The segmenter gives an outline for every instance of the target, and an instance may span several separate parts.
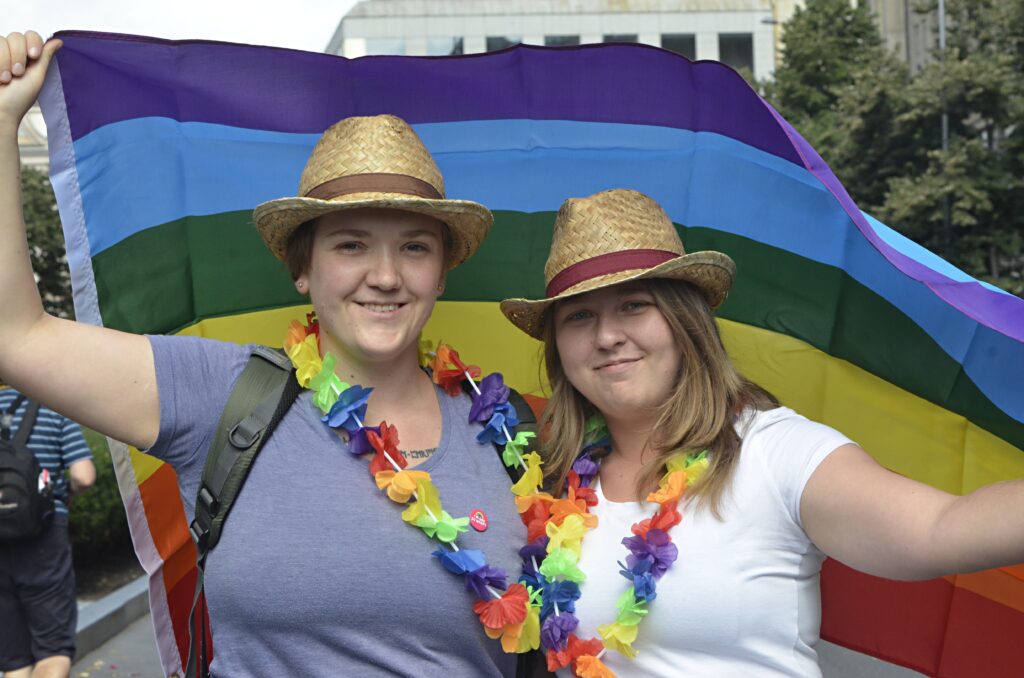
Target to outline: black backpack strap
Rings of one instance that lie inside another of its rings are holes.
[[[40,407],[39,403],[30,399],[28,402],[28,406],[17,431],[14,438],[14,444],[27,447],[27,443],[36,422]]]
[[[19,393],[4,412],[0,416],[0,439],[5,440],[10,440],[11,434],[11,427],[13,420],[13,416],[22,403],[26,400],[26,396]]]
[[[195,517],[189,529],[197,550],[197,580],[189,622],[190,642],[185,677],[208,676],[205,616],[199,604],[203,588],[205,562],[208,555],[218,542],[226,519],[256,456],[301,391],[289,358],[282,351],[259,346],[254,350],[231,392],[209,449],[195,504]]]

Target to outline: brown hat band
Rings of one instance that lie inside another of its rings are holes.
[[[369,173],[339,177],[323,183],[309,190],[304,197],[327,200],[349,194],[370,192],[407,194],[429,199],[443,199],[444,197],[436,188],[427,182],[408,175],[385,173]]]
[[[680,253],[669,251],[646,249],[626,250],[599,255],[576,263],[564,269],[551,279],[546,289],[546,296],[550,298],[558,295],[567,289],[581,282],[599,276],[633,269],[650,268],[672,259],[680,257]]]

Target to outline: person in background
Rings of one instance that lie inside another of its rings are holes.
[[[68,677],[75,651],[74,643],[77,618],[76,588],[68,530],[68,499],[86,490],[94,484],[96,475],[91,453],[78,424],[46,407],[40,407],[26,444],[28,449],[36,456],[44,479],[39,484],[49,484],[54,501],[52,514],[45,516],[40,536],[0,543],[0,641],[0,670],[6,678],[62,678]],[[10,414],[1,424],[10,436],[19,429],[31,402],[13,389],[0,382],[0,417]]]

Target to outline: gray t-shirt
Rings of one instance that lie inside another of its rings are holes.
[[[447,572],[431,553],[439,544],[400,519],[404,507],[389,500],[375,485],[365,458],[352,457],[336,434],[322,423],[309,391],[304,390],[261,451],[225,525],[223,536],[207,562],[206,585],[214,644],[213,674],[222,676],[313,675],[346,676],[509,676],[515,673],[516,657],[503,653],[498,642],[488,639],[471,607],[476,597],[464,589],[462,579]],[[251,347],[196,338],[152,336],[160,401],[160,435],[149,453],[168,462],[177,472],[189,522],[208,446],[232,385],[250,356]],[[470,530],[459,537],[459,547],[483,550],[489,564],[505,568],[512,583],[519,576],[517,550],[526,537],[509,490],[510,481],[493,446],[475,442],[479,424],[468,424],[469,397],[451,398],[438,389],[443,431],[437,452],[415,468],[429,472],[439,490],[444,509],[457,518],[480,508],[490,521],[485,532]]]

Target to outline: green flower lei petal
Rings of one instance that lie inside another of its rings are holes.
[[[648,613],[646,606],[646,600],[636,601],[634,587],[630,586],[620,597],[616,604],[617,611],[616,622],[624,626],[631,626],[638,625]]]

